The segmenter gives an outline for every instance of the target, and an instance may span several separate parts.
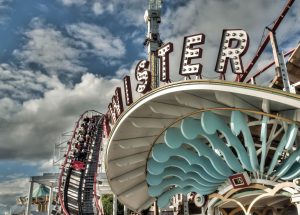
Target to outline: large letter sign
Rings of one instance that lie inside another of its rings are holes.
[[[236,30],[223,30],[222,39],[215,70],[216,72],[221,73],[221,78],[225,80],[225,75],[227,67],[228,61],[230,61],[232,72],[237,74],[236,81],[240,81],[241,76],[244,72],[241,56],[245,54],[249,45],[249,40],[248,35],[244,30],[238,29]],[[191,75],[196,75],[196,78],[201,78],[202,66],[199,62],[192,62],[192,60],[202,58],[202,49],[200,46],[205,43],[205,35],[201,33],[184,37],[183,47],[179,72],[179,74],[189,79]],[[166,44],[158,48],[157,51],[152,53],[151,58],[151,62],[154,69],[152,71],[156,78],[157,74],[156,65],[156,60],[152,60],[152,58],[159,57],[159,63],[160,81],[163,82],[170,83],[169,53],[173,52],[173,43],[166,43]],[[115,124],[118,118],[124,110],[121,92],[121,87],[116,88],[115,94],[112,98],[112,102],[109,104],[107,113],[104,121],[105,125],[104,129],[107,135],[110,133],[111,126]],[[137,81],[136,90],[139,93],[144,94],[151,90],[152,75],[149,61],[143,60],[137,64],[135,71],[135,76]],[[129,76],[124,76],[124,92],[125,104],[129,107],[133,102],[133,97],[131,85],[131,81]]]
[[[137,84],[136,91],[139,93],[143,93],[143,94],[151,90],[151,74],[149,66],[149,62],[145,60],[141,60],[136,67],[135,74],[137,82],[138,81],[140,81],[141,82]]]
[[[158,52],[158,56],[160,59],[160,80],[163,82],[170,82],[169,71],[169,55],[173,50],[173,45],[172,43],[168,43],[158,49],[157,54]]]
[[[247,50],[249,45],[248,34],[243,30],[223,30],[223,34],[217,62],[216,65],[215,71],[222,74],[221,75],[222,79],[225,79],[225,75],[227,67],[228,61],[230,60],[232,71],[234,73],[238,75],[238,76],[244,73],[244,71],[241,56],[245,54]]]
[[[102,129],[103,127],[103,131],[105,138],[108,138],[111,131],[110,125],[109,122],[110,115],[108,112],[104,117],[103,125]]]
[[[120,87],[117,87],[115,91],[115,95],[112,98],[112,102],[109,104],[108,108],[110,112],[112,124],[114,124],[117,120],[118,118],[124,110],[123,104],[122,100],[121,89]]]
[[[182,54],[180,69],[179,74],[185,76],[194,75],[201,76],[202,66],[202,65],[198,63],[196,64],[191,64],[191,60],[194,59],[203,57],[202,56],[202,49],[200,48],[196,48],[193,46],[204,44],[205,40],[205,35],[203,34],[195,34],[197,35],[187,36],[184,39]]]
[[[129,76],[125,76],[123,80],[124,82],[124,87],[125,101],[127,106],[131,105],[133,102],[132,92],[131,87],[131,83],[130,78]]]

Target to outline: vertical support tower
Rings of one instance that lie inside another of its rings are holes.
[[[159,80],[158,61],[157,50],[162,44],[159,33],[159,25],[161,21],[161,9],[163,1],[164,0],[148,0],[148,8],[145,12],[144,18],[148,29],[146,39],[144,44],[147,48],[148,56],[148,60],[150,64],[151,76],[151,89],[153,89],[159,87]]]

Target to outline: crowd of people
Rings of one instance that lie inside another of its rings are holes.
[[[73,154],[73,160],[76,161],[84,162],[87,158],[88,153],[90,149],[90,145],[91,145],[93,140],[94,134],[96,128],[96,124],[95,122],[96,120],[94,116],[90,117],[85,117],[82,121],[78,130],[76,133],[75,141],[72,142]]]

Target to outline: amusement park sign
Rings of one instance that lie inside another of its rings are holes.
[[[249,45],[249,39],[248,35],[244,30],[238,29],[225,29],[223,32],[216,64],[215,71],[220,74],[220,79],[225,79],[225,75],[229,61],[232,72],[237,75],[237,81],[244,74],[244,70],[241,57],[246,53]],[[202,66],[200,63],[193,63],[192,60],[198,59],[202,58],[202,53],[203,51],[201,47],[205,42],[205,35],[201,33],[184,37],[179,74],[186,78],[194,75],[201,78]],[[124,110],[121,88],[117,87],[115,91],[115,95],[112,97],[112,101],[108,106],[108,111],[106,114],[104,126],[104,131],[107,137],[109,135],[111,128],[115,123]],[[136,91],[139,93],[144,94],[152,90],[151,87],[152,76],[150,63],[146,60],[142,60],[137,65],[135,71],[135,77],[137,82]],[[169,55],[173,50],[173,43],[168,43],[157,49],[155,54],[159,59],[159,81],[168,83],[170,82],[169,67]],[[131,82],[129,75],[124,77],[124,91],[125,102],[127,106],[131,105],[133,101]]]

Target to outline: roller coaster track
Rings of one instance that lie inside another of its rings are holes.
[[[71,215],[86,215],[103,214],[98,202],[98,198],[96,194],[96,179],[97,171],[100,159],[99,158],[99,153],[102,142],[102,131],[103,115],[95,111],[86,111],[79,118],[75,126],[72,137],[68,143],[68,148],[64,162],[61,167],[61,171],[58,183],[58,195],[60,206],[60,214]],[[89,125],[90,139],[81,140],[81,145],[86,144],[87,153],[78,156],[72,152],[79,146],[78,137],[81,136],[86,136],[80,132],[86,132]],[[79,164],[79,167],[73,164]],[[89,122],[85,121],[89,118]],[[82,128],[86,125],[85,129]],[[90,129],[91,126],[94,129]]]

